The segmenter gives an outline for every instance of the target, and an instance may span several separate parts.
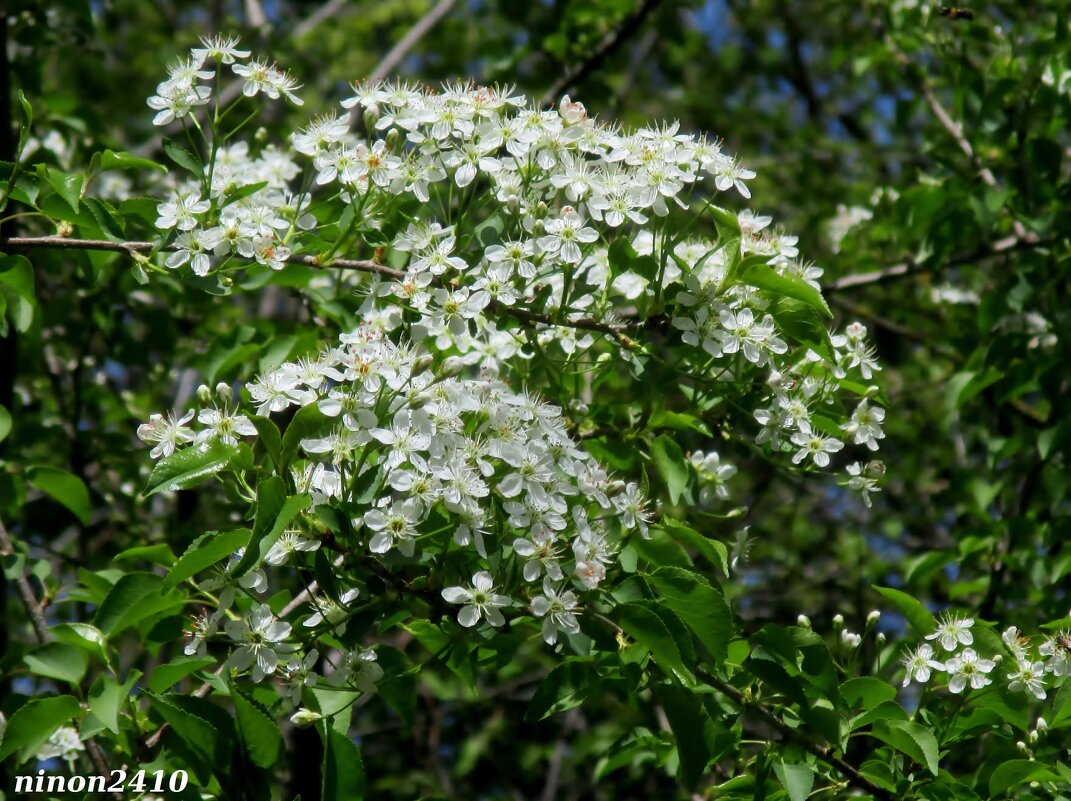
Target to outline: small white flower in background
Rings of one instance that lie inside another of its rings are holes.
[[[997,665],[994,661],[980,658],[972,648],[968,648],[947,661],[945,668],[949,675],[949,691],[958,694],[964,690],[969,684],[972,689],[980,689],[992,682],[988,675]]]
[[[846,434],[852,437],[854,444],[865,444],[870,450],[875,451],[879,448],[877,440],[883,439],[885,435],[881,428],[881,424],[885,417],[885,409],[878,407],[871,408],[867,399],[863,399],[856,407],[849,422],[841,425]]]
[[[926,640],[937,640],[943,649],[947,651],[955,651],[959,644],[968,645],[973,644],[973,636],[970,630],[974,623],[974,619],[953,613],[945,613],[938,623],[936,630],[925,637]]]
[[[378,682],[385,673],[377,661],[377,656],[373,650],[369,649],[347,651],[342,657],[336,670],[327,676],[327,682],[333,686],[351,685],[367,695],[376,692]]]
[[[267,564],[278,566],[286,563],[293,554],[299,552],[313,552],[319,549],[321,543],[317,540],[305,538],[298,530],[292,529],[284,532],[283,534],[269,550],[264,559]]]
[[[315,668],[319,655],[317,649],[311,649],[302,660],[292,655],[283,670],[286,683],[286,694],[295,705],[301,702],[302,693],[304,688],[314,686],[317,679]]]
[[[151,414],[148,423],[142,424],[137,428],[137,436],[142,440],[148,443],[158,443],[150,452],[150,457],[155,458],[171,456],[175,451],[177,446],[193,442],[195,438],[193,430],[185,425],[193,419],[194,412],[191,408],[180,418],[176,418],[174,413],[168,413],[166,418],[159,414]]]
[[[225,627],[227,635],[239,646],[233,653],[229,661],[230,666],[242,671],[252,667],[252,678],[254,682],[259,682],[266,676],[274,673],[278,664],[278,656],[276,649],[290,634],[291,628],[290,624],[277,620],[267,605],[259,605],[245,618],[235,621],[228,621]]]
[[[1071,631],[1061,631],[1054,637],[1047,639],[1039,648],[1039,655],[1046,657],[1045,666],[1046,673],[1051,673],[1057,677],[1071,675]]]
[[[746,563],[749,557],[752,540],[749,531],[749,527],[745,526],[734,535],[734,539],[730,551],[730,559],[729,563],[730,571],[735,572],[741,564]]]
[[[791,441],[800,448],[792,457],[793,463],[799,464],[810,455],[817,467],[827,467],[830,462],[829,454],[838,452],[844,447],[844,443],[837,439],[825,436],[813,430],[799,431],[792,435]]]
[[[303,626],[312,628],[325,622],[340,634],[345,632],[345,621],[351,613],[347,606],[359,596],[359,589],[352,588],[342,593],[340,597],[341,605],[325,595],[316,598],[313,606],[316,611],[309,618],[304,621]]]
[[[458,622],[465,627],[473,627],[483,618],[493,626],[502,626],[505,621],[500,608],[510,605],[511,601],[509,597],[495,593],[493,576],[488,571],[480,571],[473,576],[472,586],[468,588],[459,586],[444,588],[441,593],[446,602],[457,604],[464,604],[458,615]]]
[[[1040,700],[1045,699],[1046,693],[1044,681],[1045,671],[1045,663],[1041,661],[1030,662],[1026,659],[1017,661],[1016,670],[1009,672],[1008,676],[1009,682],[1009,689],[1022,691],[1031,693]]]
[[[250,56],[250,51],[238,49],[239,37],[233,36],[211,35],[213,36],[201,37],[202,48],[193,48],[191,52],[196,60],[202,63],[209,58],[218,60],[224,64],[232,64],[237,59],[243,59]]]
[[[544,618],[542,626],[542,634],[545,641],[551,645],[556,644],[559,630],[571,634],[578,633],[580,629],[577,621],[578,607],[578,599],[573,591],[556,589],[549,578],[545,578],[543,584],[543,594],[533,598],[531,604],[532,611],[538,617]]]
[[[37,751],[35,758],[42,761],[58,757],[67,762],[71,770],[80,753],[86,749],[75,728],[64,726],[59,728],[49,737],[47,742]]]
[[[869,494],[881,491],[875,473],[880,472],[873,466],[881,464],[874,461],[865,466],[861,463],[856,462],[848,465],[846,469],[850,477],[846,485],[861,495],[864,504],[868,509],[873,505]]]
[[[841,642],[843,646],[849,649],[856,649],[861,645],[862,639],[861,635],[849,631],[845,629],[841,631],[840,636]]]
[[[914,650],[907,653],[901,658],[901,662],[905,666],[906,672],[902,687],[906,687],[913,681],[923,684],[930,680],[932,670],[945,671],[945,666],[934,658],[933,647],[925,643],[920,645]]]
[[[214,634],[217,628],[216,621],[204,610],[193,617],[190,627],[183,632],[187,639],[183,649],[186,656],[194,656],[203,657],[207,654],[206,639]]]
[[[1023,661],[1027,659],[1027,650],[1029,646],[1029,641],[1023,637],[1017,627],[1011,625],[1002,633],[1001,637],[1002,641],[1017,662]]]

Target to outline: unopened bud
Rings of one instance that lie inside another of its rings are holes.
[[[66,221],[62,221],[57,224],[56,232],[56,236],[64,238],[69,237],[74,233],[74,225]]]
[[[375,127],[380,117],[378,108],[374,105],[370,105],[365,109],[363,117],[364,120],[365,130],[371,132]]]
[[[877,645],[881,646],[885,644],[887,640],[886,634],[879,632],[875,638]]]
[[[442,363],[437,374],[441,377],[452,377],[457,375],[464,369],[464,364],[460,357],[456,356],[448,356]]]
[[[872,610],[868,615],[866,621],[866,626],[868,629],[873,627],[880,620],[881,614],[879,610]]]
[[[254,134],[254,140],[258,143],[262,144],[268,140],[269,133],[266,127],[262,126],[257,128]]]
[[[196,394],[201,403],[209,403],[211,400],[211,391],[207,385],[203,384],[196,389]]]
[[[415,375],[425,371],[432,365],[432,357],[426,354],[413,361],[412,373]]]
[[[388,150],[394,150],[398,144],[400,135],[398,129],[392,127],[388,132],[385,138],[386,142],[386,146]]]
[[[800,614],[797,619],[797,625],[802,628],[807,629],[811,629],[812,625],[810,619],[806,615]]]
[[[835,629],[841,629],[844,625],[844,616],[839,613],[833,617],[832,622]]]
[[[215,388],[215,392],[219,398],[225,401],[229,401],[232,396],[232,390],[230,385],[224,382],[218,382]]]
[[[290,720],[293,725],[298,728],[306,728],[310,727],[323,718],[321,714],[306,708],[301,708],[291,716]]]
[[[1018,741],[1016,744],[1016,748],[1024,753],[1028,752],[1028,748],[1027,744],[1023,741]]]
[[[1047,723],[1043,717],[1039,717],[1036,724],[1036,730],[1040,732],[1046,732],[1048,728]]]
[[[1036,729],[1028,732],[1028,740],[1030,744],[1035,744],[1038,739],[1038,733]]]

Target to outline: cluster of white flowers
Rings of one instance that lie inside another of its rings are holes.
[[[696,451],[689,454],[689,460],[695,469],[699,482],[699,503],[706,505],[729,499],[730,495],[726,482],[738,472],[735,465],[723,461],[716,451],[705,453],[701,451]]]
[[[830,417],[850,370],[867,380],[879,369],[859,323],[834,336],[824,356],[805,348],[801,356],[770,313],[770,296],[740,282],[727,282],[732,250],[701,236],[679,238],[671,214],[703,215],[710,193],[733,189],[748,199],[747,181],[755,176],[714,141],[680,132],[676,123],[627,131],[589,117],[583,105],[566,97],[556,110],[541,110],[511,87],[450,84],[438,91],[404,83],[354,85],[354,95],[292,135],[286,151],[269,146],[254,157],[243,141],[221,148],[209,141],[204,181],[179,184],[160,208],[157,228],[174,239],[167,267],[189,264],[199,276],[226,269],[235,255],[280,270],[293,255],[311,251],[327,261],[376,244],[402,277],[364,285],[363,319],[389,332],[406,322],[413,340],[432,339],[439,350],[450,348],[467,361],[499,374],[510,357],[523,354],[524,338],[495,320],[515,306],[558,323],[536,325],[537,342],[574,356],[598,344],[610,331],[571,328],[579,320],[629,326],[640,302],[664,307],[666,320],[692,350],[690,374],[743,381],[747,366],[772,368],[771,384],[792,383],[793,391],[778,389],[756,416],[764,428],[757,439],[824,468],[847,441],[875,449],[883,410],[862,404],[844,432],[810,423],[810,409],[823,405]],[[294,87],[291,77],[238,49],[235,39],[212,39],[176,67],[150,103],[177,117],[202,99],[200,82],[218,73],[201,68],[211,58],[245,78],[245,95],[289,96]],[[822,269],[798,259],[797,238],[771,227],[772,218],[744,211],[737,214],[741,254],[777,273],[817,286]],[[314,196],[338,200],[341,218],[318,221],[307,212]],[[307,191],[293,189],[304,160]],[[319,251],[325,238],[337,243],[326,257]],[[364,122],[365,139],[353,133],[356,122]]]
[[[85,750],[85,746],[74,728],[63,725],[50,735],[48,739],[38,750],[35,756],[38,760],[49,760],[57,757],[67,762],[71,770],[79,757],[80,753]]]
[[[247,385],[256,414],[268,416],[295,407],[315,406],[323,416],[324,431],[299,443],[306,457],[291,469],[298,490],[310,493],[313,504],[334,504],[343,509],[364,508],[351,522],[372,559],[395,552],[405,559],[434,561],[446,550],[471,548],[482,562],[496,563],[499,583],[516,574],[523,580],[509,590],[524,601],[496,592],[490,570],[477,572],[470,587],[452,586],[441,591],[445,601],[463,605],[457,620],[467,628],[485,620],[494,627],[505,622],[501,608],[527,606],[543,623],[543,638],[555,644],[559,632],[578,632],[579,593],[597,588],[614,559],[618,541],[630,530],[647,535],[648,504],[636,484],[615,481],[569,436],[561,410],[524,391],[515,391],[496,377],[460,378],[461,360],[448,359],[435,371],[432,359],[414,347],[395,345],[377,329],[365,325],[314,357],[285,364]],[[230,389],[221,384],[214,394],[202,387],[201,400],[216,399],[195,416],[201,430],[192,428],[193,409],[179,418],[156,415],[138,430],[143,439],[155,443],[154,456],[173,454],[177,448],[256,435],[249,418],[229,404]],[[290,625],[275,619],[266,606],[256,606],[247,619],[227,621],[224,631],[236,647],[229,664],[259,680],[278,669],[280,653],[289,653]],[[250,571],[236,581],[230,571],[241,560],[241,551],[200,588],[220,592],[217,611],[197,619],[188,634],[187,653],[204,653],[204,640],[216,634],[216,623],[233,601],[236,585],[256,596],[268,590],[263,570]],[[338,632],[360,590],[353,586],[335,603],[325,596],[313,598],[304,626]],[[320,547],[318,536],[296,526],[286,531],[264,557],[269,566],[282,565]],[[347,674],[338,666],[332,676],[349,675],[370,657],[355,655]]]
[[[925,636],[925,642],[903,655],[901,661],[905,668],[904,688],[914,681],[924,685],[935,672],[946,674],[949,692],[959,694],[967,688],[980,689],[992,683],[992,673],[1004,660],[1004,654],[996,654],[989,658],[981,657],[974,648],[975,639],[971,630],[975,622],[972,618],[946,612],[939,621],[935,630]],[[1064,632],[1046,638],[1036,646],[1013,625],[1002,632],[1001,639],[1012,659],[1004,674],[1010,690],[1030,693],[1040,700],[1046,698],[1046,676],[1059,677],[1071,675],[1071,632]],[[939,654],[929,642],[935,642],[943,653]]]

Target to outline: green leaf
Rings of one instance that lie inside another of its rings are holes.
[[[119,734],[119,712],[123,704],[130,696],[131,689],[141,676],[140,671],[131,670],[126,681],[121,684],[111,677],[104,675],[99,676],[90,689],[88,696],[90,710],[112,733]]]
[[[323,726],[321,731],[324,741],[324,756],[322,782],[322,801],[337,801],[342,798],[348,801],[360,801],[364,798],[365,788],[365,779],[360,751],[349,737],[328,726]]]
[[[19,751],[19,763],[23,762],[34,754],[58,728],[68,722],[81,711],[81,706],[75,697],[68,695],[32,699],[16,710],[9,718],[0,745],[0,761]]]
[[[37,165],[38,176],[44,180],[76,213],[80,209],[81,191],[84,182],[84,176],[79,173],[65,173],[48,167],[44,165]]]
[[[30,329],[37,306],[33,266],[25,257],[0,254],[0,323],[6,306],[7,314],[18,332],[23,333]]]
[[[6,438],[12,429],[12,419],[10,414],[4,406],[0,405],[0,443]]]
[[[787,763],[778,759],[773,765],[773,770],[779,781],[786,791],[791,801],[806,801],[810,794],[814,783],[814,774],[810,766],[805,763]]]
[[[873,586],[873,589],[893,604],[897,609],[920,635],[925,635],[933,632],[937,624],[935,617],[915,598],[897,589]]]
[[[283,473],[282,454],[282,442],[281,435],[275,423],[265,416],[253,415],[250,419],[257,431],[260,441],[263,445],[266,453],[274,466],[277,473]]]
[[[725,576],[729,576],[728,550],[724,543],[704,536],[673,518],[665,517],[660,521],[660,528],[679,543],[692,548],[714,565],[720,568]]]
[[[154,169],[166,173],[167,167],[152,160],[134,155],[124,151],[113,151],[109,149],[103,151],[100,155],[100,171],[139,169]]]
[[[897,694],[896,689],[888,683],[873,677],[856,677],[848,680],[841,684],[839,690],[842,698],[849,709],[855,709],[870,710],[884,702],[893,701]]]
[[[876,722],[870,731],[870,735],[907,755],[918,763],[927,767],[934,776],[938,775],[938,755],[939,751],[937,741],[931,729],[910,721],[885,720]]]
[[[717,666],[723,664],[727,658],[729,642],[733,634],[732,615],[722,593],[702,575],[676,567],[661,567],[647,578],[665,601],[666,605],[680,616],[712,656]]]
[[[248,544],[251,533],[249,529],[239,528],[224,532],[208,532],[194,540],[168,573],[163,582],[162,588],[165,592],[174,589],[179,583],[204,570]]]
[[[146,694],[153,709],[159,713],[169,725],[171,734],[180,739],[190,752],[198,758],[199,777],[208,775],[206,768],[214,763],[219,755],[219,749],[222,733],[202,716],[198,715],[179,705],[183,699],[173,694],[158,695]]]
[[[200,179],[204,177],[204,165],[202,161],[188,150],[176,144],[168,139],[163,139],[163,145],[165,152],[176,164],[190,172]]]
[[[234,568],[233,575],[237,578],[258,567],[271,548],[298,514],[311,504],[311,496],[303,494],[287,498],[282,480],[273,476],[259,483],[257,491],[257,511],[250,543],[238,565]]]
[[[283,434],[281,455],[282,465],[279,469],[280,473],[288,468],[296,456],[302,440],[318,436],[335,423],[334,419],[327,417],[313,404],[302,408],[292,418]]]
[[[625,603],[614,609],[616,621],[625,632],[650,652],[657,664],[671,676],[675,676],[690,687],[695,681],[691,671],[683,662],[680,651],[670,631],[657,614],[639,603]]]
[[[169,689],[185,677],[201,669],[216,663],[216,659],[209,657],[179,657],[167,663],[154,668],[148,679],[148,687],[151,692],[158,694]]]
[[[665,713],[675,740],[680,764],[680,777],[684,785],[690,789],[695,788],[704,773],[711,754],[710,742],[713,736],[713,723],[701,701],[694,693],[674,683],[660,683],[653,688]]]
[[[1004,762],[996,768],[990,776],[989,785],[989,793],[990,797],[1000,796],[1009,790],[1025,783],[1036,781],[1059,781],[1060,777],[1042,763],[1024,759],[1015,759]]]
[[[130,573],[119,579],[111,589],[98,610],[94,622],[105,637],[110,638],[128,628],[164,611],[182,607],[187,597],[182,593],[163,591],[164,578],[150,573]]]
[[[74,646],[58,642],[53,642],[39,647],[24,657],[24,661],[30,672],[36,675],[54,679],[78,686],[84,676],[88,666],[88,656],[84,651]]]
[[[773,318],[779,330],[790,339],[789,346],[795,341],[813,350],[828,361],[835,361],[828,330],[815,309],[800,301],[786,296],[774,297],[766,310]]]
[[[91,508],[88,490],[82,480],[69,472],[49,467],[33,467],[28,472],[29,482],[60,503],[73,513],[84,525],[89,525],[89,520]]]
[[[232,693],[231,698],[235,708],[238,730],[246,751],[253,764],[265,769],[273,768],[282,758],[284,751],[283,739],[278,726],[268,713],[266,709],[232,682],[231,687]]]
[[[107,644],[104,635],[97,627],[84,623],[76,622],[59,624],[50,628],[50,631],[57,640],[63,643],[77,647],[90,654],[99,657],[104,664],[111,669],[111,662]]]
[[[226,469],[239,454],[239,449],[217,440],[182,449],[160,460],[154,468],[145,490],[147,496],[163,491],[176,491],[188,488],[198,483],[206,477],[216,474]]]
[[[114,557],[115,561],[135,560],[142,559],[166,567],[171,567],[174,563],[176,558],[169,545],[165,543],[156,543],[158,544],[138,546],[123,550]]]
[[[831,311],[821,292],[801,277],[790,273],[781,274],[763,261],[756,262],[746,258],[741,269],[739,281],[778,295],[796,299],[821,312],[827,317],[832,317]]]
[[[689,478],[688,464],[680,447],[675,440],[666,435],[661,435],[652,441],[650,448],[652,461],[666,485],[670,501],[674,504],[678,503],[687,486]]]

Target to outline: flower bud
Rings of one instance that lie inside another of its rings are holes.
[[[367,107],[364,112],[363,118],[366,131],[373,131],[380,117],[379,109],[374,104]]]
[[[1039,735],[1036,729],[1028,732],[1028,740],[1031,745],[1036,744]]]
[[[1043,717],[1038,717],[1036,725],[1036,730],[1040,732],[1046,732],[1048,728],[1047,723]]]
[[[875,638],[877,645],[881,646],[885,644],[887,640],[886,634],[879,632]]]
[[[1028,748],[1027,744],[1023,741],[1018,741],[1016,744],[1016,748],[1024,753],[1028,752]]]
[[[268,140],[269,133],[266,127],[261,126],[257,128],[254,134],[254,139],[257,143],[262,144]]]
[[[69,237],[74,233],[74,225],[66,221],[62,221],[57,224],[56,232],[56,236],[64,238]]]
[[[309,728],[324,717],[319,713],[313,711],[306,708],[301,708],[291,716],[290,720],[293,725],[298,728]]]
[[[396,149],[398,145],[400,135],[398,129],[392,127],[387,133],[385,138],[386,146],[389,151],[392,151]]]
[[[579,102],[573,102],[568,95],[562,97],[559,106],[559,113],[563,120],[568,125],[573,125],[581,123],[587,120],[587,114],[585,106]]]
[[[232,390],[230,385],[224,382],[218,382],[215,388],[215,391],[217,395],[221,400],[228,401],[232,398]]]
[[[206,404],[211,401],[211,391],[207,385],[203,384],[196,389],[196,395],[201,403]]]
[[[806,615],[800,614],[797,619],[797,625],[802,628],[807,629],[811,629],[812,625],[810,619]]]
[[[840,630],[844,625],[844,616],[839,613],[833,617],[832,622],[835,629]]]
[[[443,378],[456,376],[463,370],[464,364],[460,357],[456,356],[448,356],[442,363],[438,371],[438,376]]]

